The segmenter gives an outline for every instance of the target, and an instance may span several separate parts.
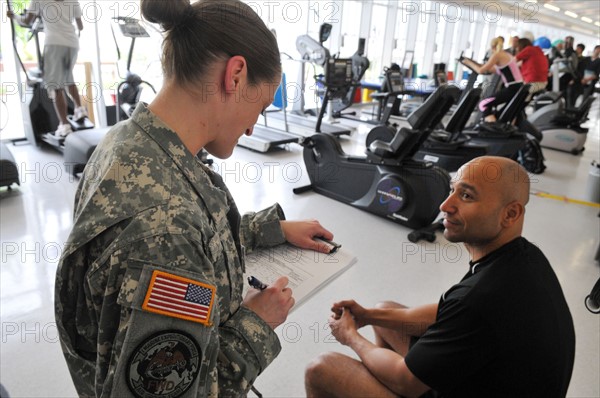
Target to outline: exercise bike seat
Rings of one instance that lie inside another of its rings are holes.
[[[382,158],[404,158],[417,143],[421,134],[417,131],[412,130],[405,128],[398,130],[390,142],[388,142],[381,140],[376,140],[371,143],[369,147],[369,151],[370,153]]]
[[[564,124],[571,123],[577,123],[581,124],[587,121],[587,117],[591,108],[591,106],[595,99],[593,96],[589,96],[581,103],[579,107],[575,108],[564,108],[565,115],[558,115],[553,118],[552,121],[560,124],[564,120]]]
[[[419,130],[434,129],[442,120],[446,113],[459,97],[461,92],[459,88],[452,85],[445,84],[437,88],[425,101],[425,102],[409,115],[407,119],[408,122],[414,130]]]

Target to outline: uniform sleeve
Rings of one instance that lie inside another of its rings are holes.
[[[259,212],[250,212],[243,215],[240,228],[240,238],[247,251],[250,252],[258,247],[271,247],[285,242],[285,238],[279,222],[285,219],[285,215],[278,203],[274,205]]]
[[[444,303],[444,308],[440,311],[435,322],[409,351],[405,359],[406,365],[417,378],[431,388],[439,392],[451,391],[455,386],[463,384],[477,371],[493,358],[493,338],[489,326],[473,311],[463,305],[460,300]]]
[[[247,392],[258,376],[277,356],[281,349],[279,340],[273,329],[252,311],[241,306],[231,318],[221,325],[219,332],[220,342],[220,354],[218,359],[219,391],[219,396],[238,396],[242,392]]]
[[[208,396],[217,394],[238,395],[248,390],[260,372],[276,357],[280,350],[278,338],[270,327],[252,311],[239,307],[228,320],[220,319],[220,314],[227,313],[230,305],[240,305],[229,300],[231,288],[221,265],[226,261],[221,243],[216,236],[204,246],[201,242],[190,241],[187,235],[175,233],[167,233],[130,243],[114,253],[103,268],[91,273],[89,280],[89,297],[94,306],[94,315],[98,320],[98,348],[96,364],[96,396],[150,396],[169,393],[172,397],[187,396]]]

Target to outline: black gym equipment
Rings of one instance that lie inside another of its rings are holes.
[[[463,92],[460,102],[446,128],[440,123],[431,121],[425,128],[434,130],[413,157],[417,160],[429,161],[450,172],[458,170],[463,164],[479,156],[489,155],[513,158],[523,165],[528,171],[538,174],[544,171],[544,158],[538,141],[541,136],[540,132],[526,120],[524,111],[529,93],[529,85],[523,85],[508,104],[503,107],[497,121],[493,123],[481,122],[465,129],[472,113],[484,92],[486,96],[492,95],[499,85],[500,77],[496,75],[488,86]],[[374,140],[390,141],[396,132],[397,127],[387,124],[373,128],[367,136],[366,145],[369,146]],[[409,116],[408,122],[413,127],[429,116],[420,109],[418,109]],[[481,117],[477,110],[476,121]],[[516,119],[518,128],[512,124]]]
[[[390,142],[373,141],[366,152],[366,157],[351,156],[344,153],[338,141],[333,136],[326,134],[316,134],[301,141],[304,148],[303,155],[306,168],[311,182],[309,186],[296,189],[294,193],[300,193],[311,189],[318,193],[377,215],[384,217],[411,228],[420,228],[428,225],[439,215],[439,205],[448,197],[450,177],[446,171],[429,162],[415,161],[413,156],[431,131],[423,128],[426,123],[422,122],[411,129],[403,128],[398,131]],[[453,103],[460,91],[457,87],[442,85],[420,107],[429,116],[427,121],[440,122]]]
[[[292,114],[288,116],[290,124],[305,127],[309,127],[314,132],[322,132],[331,134],[336,136],[347,135],[351,133],[350,129],[329,123],[323,122],[324,111],[327,111],[327,103],[322,103],[319,113],[312,109],[305,109],[305,66],[307,62],[325,68],[327,64],[332,57],[329,51],[323,44],[329,38],[332,29],[332,25],[324,22],[320,27],[318,41],[307,35],[298,36],[296,40],[296,47],[302,58],[299,83],[300,83],[300,100],[295,102],[292,110]],[[340,98],[357,87],[357,86],[351,82],[361,78],[354,78],[344,87],[335,87],[336,94],[335,98]],[[353,73],[361,73],[361,67],[364,67],[364,60],[361,60],[360,56],[355,54],[354,58]],[[320,75],[315,77],[317,85],[322,84],[326,86],[326,78]],[[316,122],[308,116],[316,116],[321,115]],[[327,97],[326,90],[322,96]]]
[[[326,87],[326,91],[323,98],[323,102],[319,113],[315,129],[317,133],[321,133],[321,126],[329,101],[340,98],[345,97],[353,83],[353,63],[352,59],[346,58],[328,58],[325,64],[325,74],[322,81]]]
[[[326,92],[324,101],[328,100],[332,102],[332,116],[336,118],[353,116],[357,115],[355,111],[349,112],[342,112],[346,109],[352,106],[357,92],[360,88],[362,79],[370,65],[368,58],[364,56],[365,44],[365,39],[360,37],[357,51],[350,57],[351,61],[351,68],[352,72],[350,82],[344,86],[336,88],[334,96],[330,92],[329,99]],[[326,103],[324,102],[322,108],[326,108]]]
[[[589,295],[586,296],[585,301],[585,307],[592,313],[596,314],[600,314],[600,277],[594,285]]]
[[[12,154],[8,148],[4,143],[0,141],[0,187],[5,186],[10,190],[12,185],[15,183],[20,186],[20,182],[18,170],[15,160]]]
[[[413,243],[417,243],[421,240],[425,240],[429,242],[434,242],[436,239],[436,231],[442,231],[446,228],[443,225],[443,219],[440,219],[425,227],[416,230],[408,234],[408,240]]]
[[[126,74],[121,83],[117,86],[116,105],[116,122],[127,119],[130,117],[139,101],[142,93],[143,85],[148,86],[155,95],[156,91],[152,84],[144,80],[137,74],[131,71],[131,66],[135,44],[138,38],[148,38],[150,36],[146,29],[140,24],[138,19],[127,17],[120,16],[111,18],[119,27],[120,31],[123,36],[131,39],[126,66]],[[112,23],[111,26],[111,31],[115,43],[118,59],[121,60],[121,54]]]
[[[309,62],[323,66],[330,57],[329,51],[323,46],[323,42],[327,40],[331,32],[332,25],[326,23],[320,26],[319,42],[307,35],[298,36],[296,46],[302,57],[302,62],[300,88],[300,100],[295,103],[298,107],[296,113],[288,114],[286,109],[287,103],[287,91],[285,75],[277,92],[281,97],[281,112],[265,113],[264,118],[264,125],[258,123],[254,126],[252,135],[239,137],[238,145],[258,152],[267,152],[291,143],[296,143],[308,132],[312,135],[316,130],[314,121],[304,115],[311,113],[304,110],[304,77],[305,63]],[[332,134],[350,134],[350,130],[338,128],[328,124],[323,126],[323,130]],[[267,126],[267,114],[269,119],[273,119],[283,123],[284,129]]]
[[[401,97],[405,92],[404,78],[400,66],[397,64],[393,64],[389,67],[384,68],[384,79],[380,91],[375,93],[371,94],[371,98],[377,101],[377,110],[375,118],[366,122],[376,124],[387,124],[391,116],[400,116]]]

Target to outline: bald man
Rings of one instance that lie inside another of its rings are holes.
[[[444,216],[444,235],[450,242],[463,242],[471,257],[465,277],[441,296],[439,303],[410,308],[392,302],[379,303],[375,308],[365,308],[351,299],[334,303],[329,322],[334,336],[341,343],[348,346],[358,355],[360,361],[336,352],[323,354],[308,365],[305,380],[308,397],[350,397],[418,397],[424,395],[428,397],[565,397],[570,380],[573,366],[575,342],[572,318],[559,283],[547,259],[537,247],[521,236],[526,206],[529,198],[529,180],[526,171],[517,163],[506,158],[482,157],[463,165],[452,180],[450,196],[439,206]],[[366,325],[372,325],[375,333],[375,343],[364,338],[357,330]]]

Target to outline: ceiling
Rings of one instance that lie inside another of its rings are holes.
[[[533,19],[537,20],[541,23],[563,29],[572,30],[575,32],[583,33],[600,39],[600,0],[582,0],[578,1],[568,0],[547,0],[511,1],[505,0],[502,8],[514,13],[516,3],[520,5],[521,18],[528,16]],[[560,8],[559,12],[546,7],[545,4]],[[577,15],[570,16],[565,14],[567,10]],[[590,23],[581,19],[583,17],[588,18],[593,21]],[[486,1],[485,3],[491,3]]]
[[[457,5],[469,9],[484,9],[488,15],[498,15],[500,10],[502,16],[519,16],[519,23],[531,22],[566,30],[575,34],[580,33],[597,38],[600,43],[600,0],[518,0],[487,0],[481,1],[461,0],[457,1],[451,0],[439,0],[446,3]],[[558,7],[559,11],[555,11],[545,7],[545,3],[554,7]],[[565,10],[576,14],[576,17],[566,15]],[[591,23],[580,19],[583,17],[590,19]]]

